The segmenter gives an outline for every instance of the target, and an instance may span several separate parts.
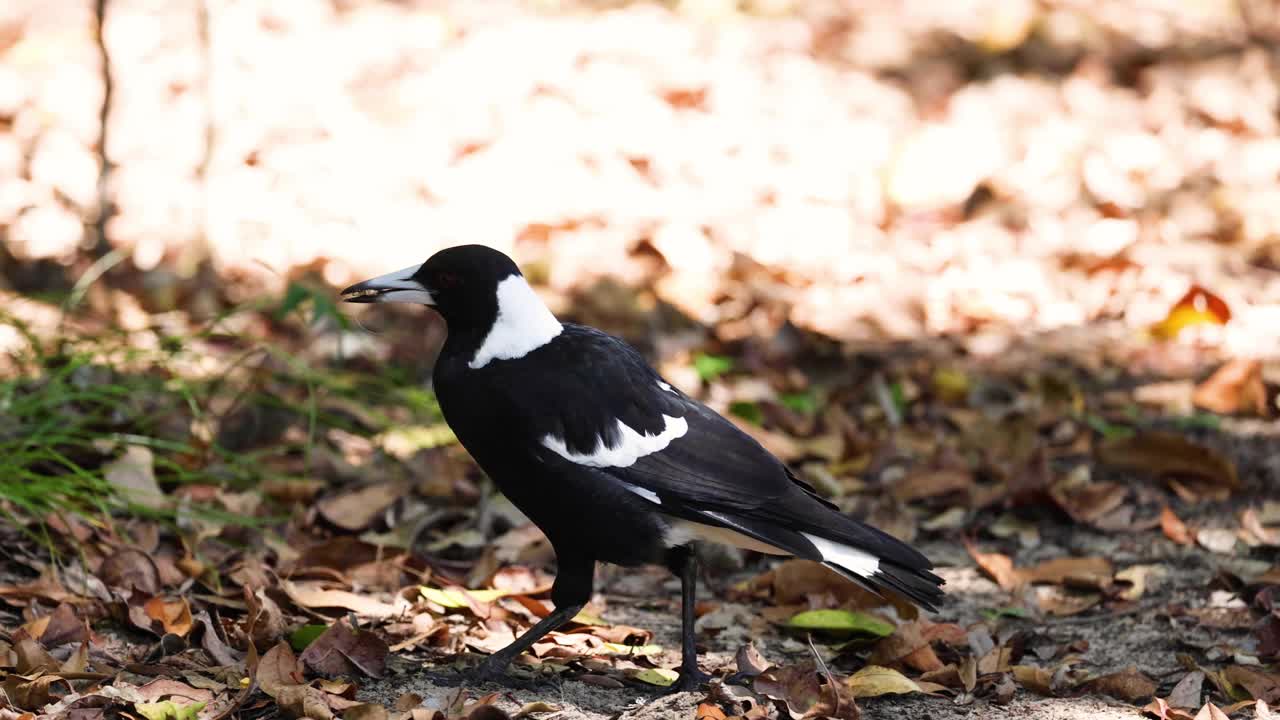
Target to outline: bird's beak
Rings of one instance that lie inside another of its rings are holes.
[[[435,305],[431,290],[413,278],[421,265],[415,265],[352,285],[341,292],[341,299],[348,302],[359,303],[411,303],[431,306]]]

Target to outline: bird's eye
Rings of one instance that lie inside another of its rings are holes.
[[[438,275],[433,284],[440,289],[449,289],[454,288],[462,284],[462,280],[460,276],[455,273],[449,272],[443,272]]]

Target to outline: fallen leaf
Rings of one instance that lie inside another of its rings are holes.
[[[148,703],[136,703],[133,708],[147,720],[197,720],[198,714],[208,704],[204,702],[198,702],[178,703],[172,700],[165,700]]]
[[[300,685],[305,682],[303,668],[292,651],[286,643],[280,642],[265,653],[258,663],[256,678],[259,686],[266,694],[274,698],[286,687]]]
[[[1228,715],[1215,705],[1211,703],[1206,703],[1196,715],[1194,720],[1230,720]]]
[[[57,660],[23,629],[19,629],[12,635],[12,650],[16,658],[15,667],[19,675],[28,675],[40,672],[56,672],[60,665]]]
[[[1134,703],[1154,695],[1157,687],[1155,682],[1135,668],[1131,667],[1124,670],[1099,677],[1087,681],[1078,686],[1083,690],[1115,698],[1130,703]]]
[[[1220,528],[1207,528],[1199,530],[1196,534],[1196,542],[1209,551],[1219,554],[1232,554],[1238,539],[1234,530]]]
[[[1271,711],[1268,704],[1262,700],[1258,700],[1255,706],[1256,720],[1272,720],[1276,717]]]
[[[855,634],[876,637],[885,637],[894,631],[893,625],[875,616],[864,613],[840,609],[820,609],[798,613],[787,622],[787,626],[794,629],[813,630],[839,634]]]
[[[1054,484],[1049,491],[1049,495],[1059,507],[1077,522],[1088,524],[1096,523],[1104,517],[1122,505],[1128,495],[1129,489],[1126,485],[1112,482],[1089,482],[1078,484],[1072,483],[1069,479]]]
[[[281,580],[281,586],[290,599],[300,606],[308,608],[343,608],[362,616],[379,619],[386,619],[398,616],[408,610],[408,602],[387,603],[368,596],[342,590],[328,589],[319,582],[308,581],[295,583],[288,580]]]
[[[952,469],[925,469],[911,472],[890,487],[890,493],[901,502],[933,498],[960,492],[967,492],[974,482],[972,472]]]
[[[694,715],[695,720],[727,720],[725,713],[716,705],[708,703],[702,703],[697,706]]]
[[[818,673],[812,660],[793,665],[773,667],[755,678],[752,684],[754,690],[784,704],[788,713],[796,720],[803,718],[827,717],[854,720],[860,716],[853,696],[846,685],[831,686],[823,682],[825,678]]]
[[[512,720],[520,720],[523,718],[528,717],[535,713],[551,712],[552,713],[560,712],[560,708],[556,706],[543,701],[536,701],[527,703],[523,706],[512,716]]]
[[[1143,712],[1147,713],[1154,716],[1159,720],[1194,720],[1193,716],[1189,713],[1179,709],[1171,707],[1165,700],[1159,698],[1155,698],[1143,708]]]
[[[1241,513],[1241,526],[1253,540],[1250,544],[1260,544],[1274,547],[1280,545],[1280,530],[1275,530],[1265,527],[1255,508],[1248,508]]]
[[[1232,684],[1244,688],[1252,699],[1273,702],[1280,701],[1280,678],[1259,669],[1238,665],[1231,665],[1223,670],[1223,677]]]
[[[749,678],[753,678],[768,669],[772,665],[760,654],[753,643],[749,642],[739,648],[735,655],[735,663],[739,674]]]
[[[352,628],[344,618],[334,624],[307,646],[298,659],[317,673],[326,676],[353,675],[357,671],[375,678],[382,678],[389,649],[385,642],[374,633],[358,628]]]
[[[149,618],[160,623],[165,632],[184,637],[189,634],[193,626],[193,621],[190,608],[186,600],[182,597],[168,598],[161,596],[156,596],[147,601],[144,606],[144,611]]]
[[[148,447],[140,445],[129,445],[121,457],[103,466],[104,479],[126,500],[153,510],[161,510],[170,506],[172,500],[162,493],[155,478],[153,453]]]
[[[60,683],[65,685],[67,693],[74,692],[70,682],[56,675],[9,674],[0,684],[0,694],[13,706],[27,710],[40,710],[50,703],[54,696],[54,686]],[[26,720],[20,716],[20,720]]]
[[[1195,389],[1192,399],[1195,406],[1214,413],[1226,415],[1249,414],[1264,417],[1268,415],[1268,392],[1262,375],[1262,363],[1255,359],[1236,359],[1226,363]]]
[[[1202,671],[1196,670],[1188,673],[1182,677],[1170,692],[1167,699],[1170,706],[1177,708],[1185,708],[1189,709],[1200,707],[1202,698],[1202,687],[1206,676]]]
[[[1022,579],[1015,570],[1012,559],[1005,555],[997,553],[980,553],[972,542],[966,539],[965,546],[968,552],[982,570],[986,572],[1004,591],[1011,591],[1022,585]]]
[[[39,640],[46,648],[52,648],[69,643],[86,642],[89,638],[89,630],[86,622],[77,617],[74,608],[68,603],[60,603],[51,614],[41,616],[26,626],[30,635]],[[36,633],[34,626],[37,622],[41,626]]]
[[[943,665],[925,638],[923,630],[925,622],[921,621],[913,621],[900,624],[893,632],[876,643],[868,660],[871,665],[887,665],[899,662],[920,672],[927,672],[940,669]]]
[[[1227,303],[1214,293],[1198,285],[1192,285],[1182,297],[1172,306],[1164,319],[1150,328],[1152,335],[1166,340],[1175,338],[1185,329],[1199,325],[1223,325],[1230,321],[1232,315]]]
[[[1065,557],[1048,560],[1032,567],[1015,570],[1023,582],[1062,584],[1093,588],[1106,588],[1111,585],[1114,573],[1110,560],[1102,557]]]
[[[1010,668],[1017,683],[1026,689],[1043,696],[1052,696],[1052,674],[1049,670],[1038,667],[1022,665],[1016,665]]]
[[[1192,532],[1174,512],[1170,507],[1166,506],[1162,508],[1160,520],[1162,531],[1167,538],[1180,545],[1192,545],[1196,542]]]
[[[1234,463],[1211,449],[1197,444],[1180,434],[1158,431],[1147,431],[1125,438],[1106,440],[1099,449],[1099,460],[1105,464],[1147,472],[1157,476],[1171,476],[1197,479],[1216,487],[1234,490],[1239,488],[1239,481]]]
[[[342,714],[342,720],[390,720],[391,716],[387,708],[381,705],[373,703],[365,703],[367,704],[358,705],[348,709]]]
[[[670,669],[662,668],[643,668],[630,673],[630,677],[646,684],[661,687],[667,687],[673,685],[679,678],[679,673]]]
[[[845,682],[855,698],[875,697],[887,694],[902,694],[918,692],[923,692],[919,685],[896,670],[881,666],[869,665],[851,675]]]
[[[342,529],[353,532],[364,530],[391,505],[406,494],[408,488],[404,482],[390,480],[373,483],[360,488],[349,490],[321,499],[317,504],[318,511],[325,520]]]
[[[97,573],[98,577],[110,588],[119,591],[137,591],[149,596],[159,594],[161,587],[157,566],[149,555],[139,550],[125,548],[105,558]]]
[[[418,589],[424,599],[448,609],[457,609],[473,607],[475,603],[490,603],[507,595],[503,590],[480,590],[442,589],[423,586]]]
[[[247,585],[243,589],[244,600],[246,605],[245,630],[256,647],[270,647],[284,634],[285,622],[283,614],[276,602],[266,595],[263,588],[255,589]]]

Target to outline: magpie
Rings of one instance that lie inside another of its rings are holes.
[[[596,561],[628,566],[663,564],[680,578],[682,590],[682,658],[677,689],[696,689],[710,678],[698,668],[694,634],[696,565],[692,541],[711,541],[767,553],[814,560],[872,591],[893,590],[932,612],[943,596],[941,580],[924,554],[888,534],[846,516],[749,435],[700,402],[665,381],[638,352],[622,340],[591,327],[559,321],[536,294],[513,261],[500,251],[479,245],[461,245],[440,250],[423,263],[352,285],[341,292],[342,300],[357,303],[411,303],[431,306],[447,323],[447,337],[433,371],[433,384],[444,418],[468,452],[502,492],[544,532],[556,553],[558,569],[551,593],[554,611],[475,669],[476,680],[498,680],[510,662],[545,635],[570,621],[591,598]]]

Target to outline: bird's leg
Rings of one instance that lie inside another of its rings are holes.
[[[474,682],[494,681],[502,678],[508,665],[527,649],[551,632],[567,623],[579,613],[591,596],[595,563],[592,557],[570,556],[557,552],[559,569],[550,595],[555,608],[550,614],[501,650],[493,654],[468,674]]]
[[[671,688],[673,692],[695,690],[706,684],[712,677],[708,674],[704,673],[698,668],[695,628],[697,565],[696,556],[691,548],[684,546],[671,549],[668,559],[668,567],[680,577],[682,601],[682,659],[679,679]]]
[[[471,679],[477,682],[482,682],[500,679],[511,662],[543,637],[567,623],[585,606],[584,602],[571,605],[557,606],[553,612],[501,650],[491,655],[471,672]]]

